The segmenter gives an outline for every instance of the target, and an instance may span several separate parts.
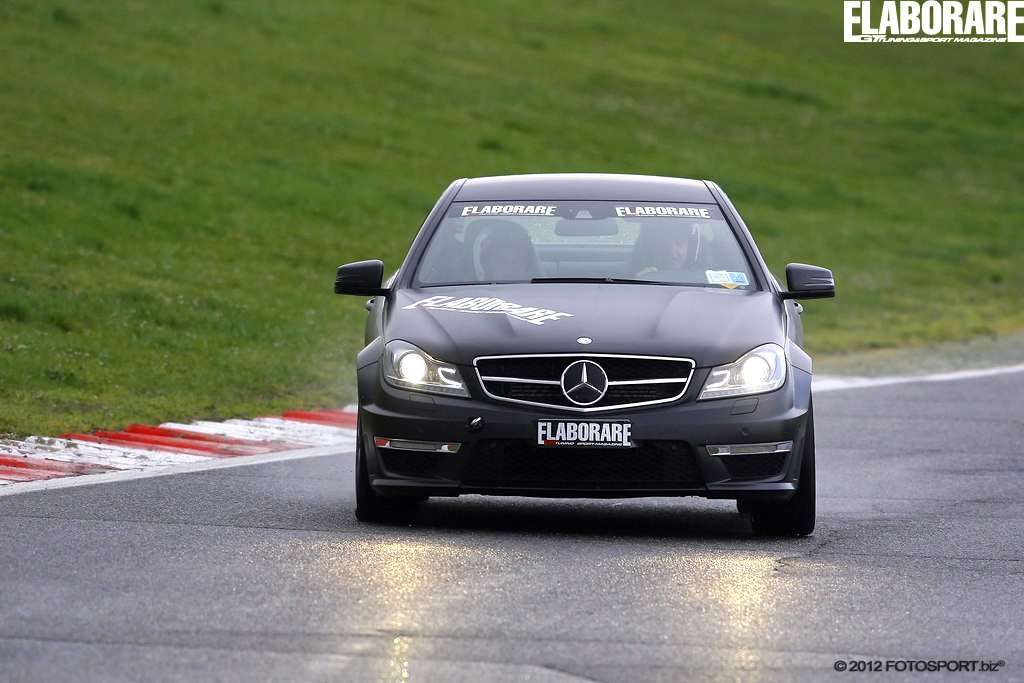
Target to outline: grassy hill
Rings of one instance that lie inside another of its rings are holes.
[[[840,299],[807,305],[812,352],[823,353],[991,334],[1024,327],[1024,262],[1019,231],[1024,209],[1024,82],[1019,45],[843,45],[840,4],[794,1],[645,2],[376,2],[212,0],[179,3],[5,0],[0,10],[0,432],[49,432],[161,419],[260,414],[295,405],[339,404],[352,398],[352,357],[362,341],[362,302],[331,295],[332,268],[348,260],[378,256],[394,268],[437,194],[456,176],[549,171],[617,171],[715,178],[736,201],[777,273],[789,261],[820,263],[836,270]]]

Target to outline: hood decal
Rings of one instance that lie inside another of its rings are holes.
[[[495,313],[500,314],[535,325],[542,325],[546,322],[574,316],[573,314],[552,309],[530,306],[526,306],[494,297],[471,297],[431,296],[402,307],[406,309],[422,308],[473,313]]]

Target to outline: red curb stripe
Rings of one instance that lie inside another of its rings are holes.
[[[71,471],[57,467],[51,467],[47,464],[52,461],[22,458],[16,456],[6,457],[0,457],[0,480],[15,482],[21,482],[42,480],[72,476],[82,473]]]
[[[64,475],[50,474],[50,475],[35,473],[17,468],[0,466],[0,480],[12,482],[25,482],[52,478]]]
[[[50,470],[42,468],[28,468],[20,466],[13,466],[4,464],[0,464],[0,478],[15,478],[21,480],[48,479],[48,478],[68,476],[66,473],[54,470]]]
[[[266,447],[240,446],[233,446],[177,437],[169,437],[123,432],[113,432],[100,430],[93,433],[98,437],[119,440],[123,442],[161,446],[171,449],[189,450],[196,451],[207,455],[226,456],[253,455],[270,452]]]
[[[290,450],[303,447],[303,445],[282,441],[264,441],[238,438],[215,434],[211,434],[175,428],[137,424],[132,424],[122,430],[122,432],[154,436],[171,437],[231,446],[252,447],[262,449],[266,452],[282,450]]]
[[[98,473],[110,471],[116,468],[92,463],[75,463],[45,459],[31,458],[19,456],[12,456],[0,454],[0,466],[31,470],[51,472],[62,475],[74,475]]]
[[[231,457],[224,454],[212,452],[207,448],[201,449],[180,443],[169,444],[165,443],[151,443],[135,438],[131,434],[101,433],[94,434],[71,433],[61,435],[62,438],[114,446],[120,446],[144,450],[152,450],[164,452],[172,452],[209,457]]]
[[[322,410],[324,411],[284,411],[281,416],[287,419],[295,421],[308,422],[338,427],[355,428],[357,419],[354,413],[342,411]]]

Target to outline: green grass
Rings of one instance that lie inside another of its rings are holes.
[[[379,257],[394,268],[437,194],[456,176],[549,171],[618,171],[716,178],[737,202],[776,272],[791,260],[832,266],[838,276],[840,299],[807,305],[811,351],[851,351],[992,334],[1024,327],[1024,263],[1019,232],[1024,211],[1024,79],[1017,45],[843,45],[840,3],[726,0],[705,4],[665,2],[376,2],[213,0],[172,2],[3,0],[0,11],[0,431],[48,433],[141,421],[264,414],[285,407],[341,404],[352,398],[352,359],[362,340],[363,301],[331,295],[332,268],[348,260]]]

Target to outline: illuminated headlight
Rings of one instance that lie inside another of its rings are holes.
[[[458,370],[454,365],[438,361],[411,343],[399,340],[395,340],[386,344],[383,362],[383,371],[386,381],[393,386],[414,391],[468,397],[469,394]]]
[[[750,351],[735,362],[713,368],[708,377],[698,400],[759,394],[775,390],[782,386],[786,380],[787,364],[784,350],[776,344],[766,344]]]

